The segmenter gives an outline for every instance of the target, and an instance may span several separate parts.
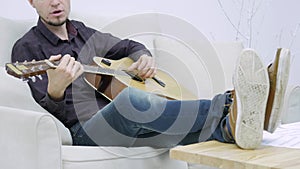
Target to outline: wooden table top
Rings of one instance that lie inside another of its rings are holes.
[[[254,150],[244,150],[239,148],[234,144],[228,144],[215,141],[209,141],[200,143],[183,146],[179,146],[171,149],[170,152],[170,158],[185,161],[190,163],[194,163],[206,165],[220,168],[239,169],[258,169],[291,168],[295,168],[300,169],[300,149],[296,149],[279,147],[268,146],[262,145],[258,148]]]

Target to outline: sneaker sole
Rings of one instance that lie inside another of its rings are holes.
[[[266,130],[271,133],[273,133],[281,122],[282,106],[283,108],[284,99],[288,81],[289,77],[290,67],[290,51],[287,49],[281,49],[279,58],[278,65],[276,80],[276,84],[274,84],[275,91],[274,98],[270,115],[269,120],[267,123]]]
[[[269,82],[267,70],[257,54],[251,49],[245,49],[242,53],[238,60],[234,76],[233,77],[233,84],[235,88],[237,105],[238,109],[236,125],[235,132],[235,138],[236,144],[240,147],[244,149],[254,149],[258,147],[261,143],[262,139],[266,106],[269,90]]]

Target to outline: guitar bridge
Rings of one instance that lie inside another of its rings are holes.
[[[132,72],[126,71],[124,69],[124,72],[128,74],[132,79],[142,83],[144,83],[144,79],[140,77]]]
[[[132,79],[142,83],[146,82],[145,81],[145,80],[132,72],[126,71],[124,69],[124,73],[125,71]],[[152,79],[161,86],[164,87],[167,85],[162,81],[159,79],[155,77],[152,78]]]

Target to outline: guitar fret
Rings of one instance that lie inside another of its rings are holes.
[[[110,69],[106,68],[104,68],[97,66],[83,65],[84,67],[84,71],[88,73],[102,74],[109,75],[113,75],[117,73],[117,75],[119,71],[117,70]]]

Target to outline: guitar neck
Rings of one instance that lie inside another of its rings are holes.
[[[99,66],[83,65],[84,71],[84,72],[89,73],[98,74],[107,75],[114,76],[116,74],[123,75],[124,73],[124,71],[120,70],[111,69],[107,68],[104,68]]]

